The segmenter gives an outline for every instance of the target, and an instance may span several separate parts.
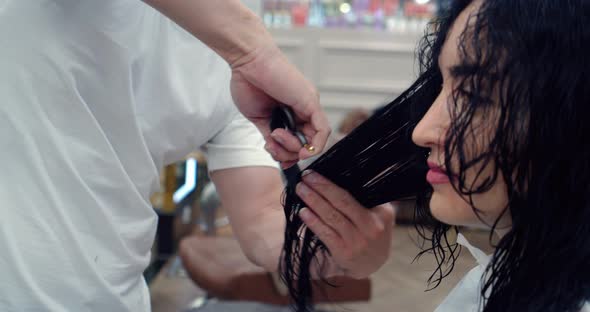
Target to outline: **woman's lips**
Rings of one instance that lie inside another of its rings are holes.
[[[450,181],[444,169],[436,164],[428,161],[428,165],[430,169],[427,173],[426,178],[427,182],[431,184],[440,184],[449,183]]]

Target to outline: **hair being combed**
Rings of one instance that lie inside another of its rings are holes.
[[[481,305],[484,312],[561,311],[579,312],[586,301],[590,299],[590,185],[590,71],[590,43],[590,0],[484,0],[480,8],[472,15],[460,38],[459,50],[460,64],[451,69],[451,73],[457,84],[449,100],[451,120],[444,146],[446,174],[458,176],[455,190],[464,196],[479,216],[479,209],[473,205],[472,195],[485,193],[501,178],[506,184],[508,204],[504,212],[512,219],[512,227],[499,242],[484,276]],[[443,44],[454,20],[472,1],[453,1],[430,27],[419,49],[421,71],[440,71],[437,62]],[[430,235],[422,227],[419,232],[432,244],[427,251],[433,251],[439,264],[432,281],[437,283],[452,270],[455,258],[454,245],[447,242],[445,234],[451,227],[432,219],[427,205],[419,205],[417,215],[429,221]],[[485,137],[483,147],[475,144],[481,131],[475,128],[474,118],[482,118],[494,131]],[[467,170],[478,170],[478,184],[466,183]],[[494,168],[492,176],[484,176],[480,168],[488,166]],[[499,218],[490,228],[497,228]]]
[[[428,169],[426,165],[427,150],[412,143],[411,134],[416,124],[424,114],[438,93],[440,84],[440,76],[435,73],[425,72],[409,89],[336,144],[316,160],[307,168],[317,172],[350,192],[359,203],[368,208],[395,200],[412,197],[428,191],[429,187],[424,178]],[[305,204],[296,194],[295,187],[301,178],[298,169],[289,168],[286,173],[288,180],[283,201],[286,220],[285,236],[280,271],[292,297],[297,311],[310,311],[312,303],[312,285],[310,268],[318,253],[329,253],[328,249],[312,231],[308,229],[299,217],[298,212]],[[323,268],[321,262],[317,268]]]

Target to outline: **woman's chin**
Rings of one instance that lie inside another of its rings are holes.
[[[471,207],[462,199],[458,195],[452,188],[448,192],[445,190],[435,190],[432,194],[430,201],[430,211],[434,218],[446,224],[453,225],[471,225],[478,222],[476,217]]]

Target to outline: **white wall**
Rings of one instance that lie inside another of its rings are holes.
[[[352,109],[361,107],[371,110],[398,95],[408,87],[417,75],[417,71],[414,52],[421,33],[395,33],[382,31],[305,28],[273,29],[271,31],[278,45],[287,56],[317,87],[320,93],[321,101],[334,129],[345,114]]]

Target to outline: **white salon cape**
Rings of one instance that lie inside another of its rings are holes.
[[[457,243],[466,248],[475,259],[478,265],[466,274],[437,308],[434,312],[477,312],[481,311],[480,306],[480,302],[482,287],[482,277],[491,258],[491,255],[487,255],[481,250],[470,244],[464,236],[459,233],[457,237]],[[581,312],[590,312],[590,304],[586,304]]]
[[[226,64],[197,40],[139,0],[0,0],[0,312],[66,311],[141,312],[150,311],[150,297],[142,273],[149,263],[157,219],[149,201],[150,194],[158,189],[160,169],[166,164],[181,160],[187,153],[207,144],[210,170],[247,166],[277,166],[263,150],[263,141],[256,129],[239,114],[233,105],[229,91],[230,70]]]

